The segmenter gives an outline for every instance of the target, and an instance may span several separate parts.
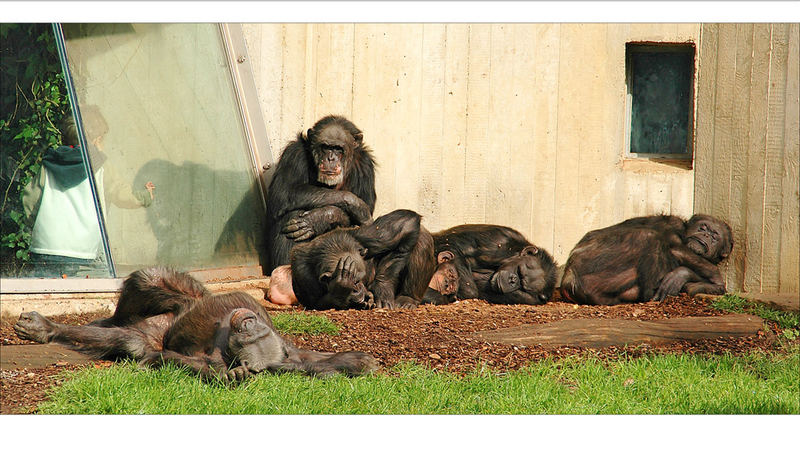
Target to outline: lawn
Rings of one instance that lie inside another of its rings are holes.
[[[486,369],[461,377],[411,364],[404,364],[370,377],[316,379],[298,375],[261,375],[236,387],[204,383],[182,369],[141,370],[133,363],[116,365],[107,369],[87,369],[69,374],[71,378],[55,391],[51,401],[41,404],[39,412],[49,414],[794,414],[800,413],[800,351],[795,347],[784,353],[773,354],[753,353],[743,356],[660,355],[604,362],[592,356],[538,362],[516,372],[497,375]]]

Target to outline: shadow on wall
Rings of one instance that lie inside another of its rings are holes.
[[[147,162],[138,172],[135,179],[136,184],[151,181],[157,186],[156,198],[147,210],[147,220],[158,241],[156,258],[159,265],[167,265],[187,270],[199,268],[261,264],[263,254],[263,231],[264,212],[260,201],[257,181],[253,180],[248,187],[244,186],[241,172],[214,170],[204,165],[188,161],[178,165],[166,160],[158,159]]]

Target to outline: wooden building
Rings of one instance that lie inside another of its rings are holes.
[[[330,112],[345,115],[361,128],[378,161],[376,215],[405,207],[423,213],[424,223],[432,232],[462,223],[491,223],[512,226],[552,253],[562,265],[576,242],[588,231],[637,215],[665,213],[687,217],[694,213],[711,213],[731,223],[737,244],[725,270],[729,290],[795,294],[800,289],[798,159],[798,24],[245,24],[243,30],[273,157],[299,132]],[[658,46],[691,52],[687,152],[671,157],[631,154],[631,98],[632,54]]]

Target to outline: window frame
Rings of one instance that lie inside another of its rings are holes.
[[[696,107],[697,83],[698,79],[697,54],[697,45],[693,42],[641,42],[634,41],[625,43],[625,113],[624,134],[624,160],[629,161],[635,160],[664,162],[692,170],[695,152],[695,138],[697,120]],[[644,153],[631,151],[632,120],[633,52],[648,52],[671,53],[688,51],[692,51],[692,67],[690,71],[689,102],[686,146],[688,153]]]
[[[241,24],[233,24],[219,23],[218,26],[235,92],[235,96],[243,123],[249,150],[253,175],[260,180],[261,205],[265,214],[266,208],[266,187],[269,181],[267,173],[273,164],[273,157],[269,146],[267,129],[261,109]],[[74,278],[70,279],[48,278],[0,278],[0,294],[92,293],[119,291],[124,278]],[[202,269],[188,272],[203,281],[215,279],[242,280],[263,277],[263,270],[260,265]],[[53,28],[57,41],[65,42],[60,22],[54,23]],[[101,227],[106,255],[110,258],[104,222]],[[82,124],[78,121],[80,136],[83,137]],[[70,79],[69,71],[65,68],[66,79]],[[113,273],[113,265],[109,260],[110,269]],[[66,55],[61,61],[66,64]],[[73,110],[79,113],[79,107]]]

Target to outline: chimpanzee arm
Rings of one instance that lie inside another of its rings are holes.
[[[679,294],[683,289],[693,295],[702,292],[712,294],[724,294],[726,285],[709,282],[702,278],[688,267],[681,266],[673,270],[664,276],[652,300],[662,301],[666,296],[673,296]]]
[[[407,267],[410,254],[419,239],[421,217],[415,212],[408,210],[396,210],[380,217],[371,224],[355,230],[354,236],[366,249],[365,259],[373,258],[377,260],[375,277],[370,288],[377,307],[394,307],[396,292],[398,285],[401,271]]]
[[[225,381],[240,381],[249,376],[249,371],[245,368],[236,368],[228,370],[219,349],[215,349],[211,355],[190,356],[184,355],[174,351],[168,350],[157,352],[152,352],[140,361],[140,365],[156,367],[160,367],[166,364],[186,367],[208,382],[217,379]]]
[[[351,224],[349,216],[340,208],[336,206],[325,206],[319,208],[308,210],[297,214],[290,218],[284,227],[281,231],[289,238],[295,241],[303,241],[311,239],[324,233],[334,228],[349,226]]]
[[[698,275],[701,280],[705,280],[717,285],[724,285],[724,281],[717,265],[700,256],[684,245],[671,247],[671,253],[678,261],[680,265],[686,267]]]
[[[282,154],[272,178],[268,191],[267,206],[268,214],[273,220],[277,220],[289,212],[295,210],[309,210],[330,205],[340,207],[351,219],[354,224],[362,224],[371,221],[371,209],[363,200],[353,193],[343,190],[337,190],[311,184],[312,180],[312,166],[306,153],[306,146],[301,136],[295,141],[288,145]]]

